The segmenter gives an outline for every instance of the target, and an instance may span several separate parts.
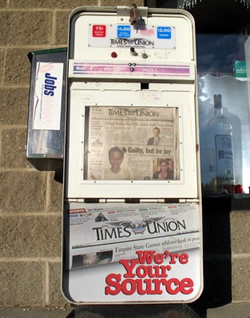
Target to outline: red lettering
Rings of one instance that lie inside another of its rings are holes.
[[[152,295],[156,294],[161,295],[163,292],[163,288],[165,287],[166,292],[171,295],[176,295],[177,293],[181,293],[186,295],[192,293],[194,284],[191,278],[185,278],[180,281],[180,280],[176,278],[172,278],[168,280],[164,278],[160,279],[126,279],[121,282],[121,274],[111,274],[106,277],[106,284],[109,285],[105,287],[105,295],[116,295],[120,293],[127,295],[132,295],[137,292],[140,295]]]
[[[154,262],[157,264],[162,264],[164,259],[164,258],[163,254],[156,254],[154,257]]]
[[[133,271],[135,267],[135,266],[138,262],[138,260],[121,260],[119,263],[123,265],[126,270],[127,273],[125,274],[124,275],[125,278],[133,278],[135,277],[135,273],[133,273]]]
[[[182,253],[184,254],[181,254],[179,258],[179,262],[182,264],[187,264],[189,260],[189,257],[187,253]]]
[[[124,275],[112,273],[106,276],[106,280],[105,295],[115,295],[122,293],[125,295],[132,295],[136,293],[139,295],[154,295],[156,294],[161,295],[164,291],[170,295],[175,295],[179,293],[186,295],[192,293],[194,289],[194,281],[190,278],[184,278],[181,280],[174,278],[167,279],[170,270],[173,267],[169,265],[159,265],[164,262],[164,258],[167,259],[168,264],[175,264],[178,262],[183,265],[187,264],[189,261],[189,256],[186,252],[181,254],[175,253],[172,254],[165,250],[164,254],[155,254],[155,251],[136,251],[138,259],[130,260],[121,260],[120,262],[123,266],[126,272]],[[154,262],[155,265],[150,265]]]
[[[120,293],[121,289],[121,285],[119,283],[121,280],[121,274],[116,274],[112,273],[107,276],[105,281],[108,286],[105,287],[105,294],[108,295],[116,295]]]
[[[180,283],[180,292],[183,294],[191,294],[193,292],[193,288],[194,284],[193,280],[189,278],[184,278]]]
[[[180,254],[172,254],[168,252],[170,251],[166,251],[164,252],[165,256],[165,259],[170,258],[169,263],[170,264],[176,264],[176,260],[180,261],[178,262],[182,264],[187,264],[189,260],[189,257],[187,253],[183,253],[179,255]]]
[[[162,283],[164,286],[164,281],[165,283],[166,279],[153,279],[152,282],[153,283],[155,284],[155,289],[153,294],[162,294],[163,292],[161,288]]]
[[[151,282],[151,279],[146,279],[144,280],[137,280],[137,291],[139,295],[145,295],[145,294],[149,295],[158,294],[162,294],[162,290],[160,289],[161,283],[161,281],[157,279],[153,279]],[[143,290],[143,284],[145,284],[145,288]],[[153,285],[154,283],[154,287]]]
[[[136,273],[137,277],[142,278],[146,277],[148,275],[148,271],[147,266],[139,266],[136,271]]]
[[[127,295],[131,295],[135,293],[137,289],[137,286],[136,281],[138,280],[129,279],[127,279],[123,281],[122,286],[122,290],[123,294]],[[128,288],[128,285],[130,285],[130,288]]]
[[[171,270],[171,266],[167,265],[166,266],[162,265],[163,266],[151,266],[149,267],[148,265],[148,275],[150,278],[157,277],[166,277],[169,275],[165,272],[167,272],[167,270]]]
[[[138,280],[137,285],[137,291],[139,295],[152,294],[153,294],[153,292],[151,288],[151,279],[145,279],[144,281],[140,280]],[[143,288],[143,282],[145,286],[144,290]]]
[[[179,291],[179,283],[180,283],[178,279],[177,278],[173,278],[167,281],[166,279],[166,290],[169,294],[174,295],[178,293]],[[177,287],[173,289],[172,287],[171,287],[172,283],[175,286]]]
[[[178,259],[179,255],[180,254],[169,254],[170,260],[169,264],[176,264],[176,260],[174,259]]]
[[[142,264],[146,264],[144,263],[151,264],[153,260],[153,256],[155,253],[155,251],[137,251],[136,254],[138,255],[139,263]]]

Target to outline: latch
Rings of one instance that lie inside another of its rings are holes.
[[[136,4],[133,4],[130,12],[130,18],[129,20],[130,24],[136,26],[141,25],[145,25],[145,21],[142,16],[140,10],[138,9]]]
[[[127,6],[117,6],[117,11],[118,23],[128,23],[136,27],[140,28],[147,24],[148,8],[146,7],[137,7],[134,3],[131,7]]]

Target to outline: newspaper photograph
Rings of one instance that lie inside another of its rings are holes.
[[[85,116],[86,120],[85,127],[85,163],[84,180],[93,180],[180,180],[180,173],[178,111],[178,107],[136,107],[132,106],[128,107],[114,106],[87,106]]]
[[[178,251],[183,251],[200,247],[199,213],[197,204],[123,204],[119,205],[115,204],[88,204],[72,203],[69,208],[70,228],[70,253],[69,269],[118,262],[122,259],[134,259],[136,256],[136,251],[151,250],[158,252],[163,252],[167,249],[169,252]]]

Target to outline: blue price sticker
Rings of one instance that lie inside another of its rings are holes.
[[[157,38],[162,39],[171,39],[172,35],[171,27],[157,27]]]
[[[129,38],[131,35],[131,27],[128,25],[118,25],[117,28],[117,37],[120,38]]]

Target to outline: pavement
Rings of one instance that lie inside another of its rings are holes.
[[[74,306],[63,307],[0,307],[0,318],[114,318],[174,318],[250,318],[250,303],[232,303],[224,306],[205,309],[193,309],[187,305],[144,305],[120,306],[116,305],[112,306],[108,305],[104,306],[83,306],[73,307]]]

